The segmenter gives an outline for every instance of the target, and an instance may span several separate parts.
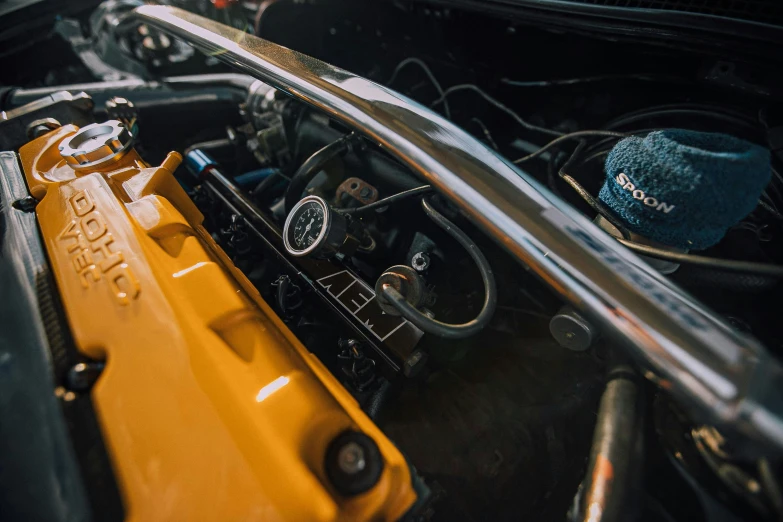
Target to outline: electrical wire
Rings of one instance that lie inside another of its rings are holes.
[[[765,210],[776,218],[782,220],[783,220],[783,215],[771,205],[760,200],[758,203],[759,207]]]
[[[460,84],[447,88],[442,95],[430,105],[431,108],[445,102],[448,96],[456,92],[468,90],[478,94],[489,103],[510,116],[519,124],[526,129],[548,135],[558,137],[563,135],[564,133],[532,124],[524,120],[514,111],[491,96],[474,84]]]
[[[361,213],[380,208],[385,207],[400,200],[417,196],[428,192],[432,190],[432,188],[429,184],[422,186],[407,190],[361,207],[341,209],[336,209],[337,212],[345,214],[354,214]]]
[[[725,106],[721,106],[704,103],[682,102],[677,103],[671,103],[645,107],[620,115],[618,119],[639,115],[652,112],[684,110],[689,110],[703,113],[708,116],[717,113],[727,115],[739,120],[758,126],[758,122],[757,117],[752,117],[745,112]]]
[[[534,152],[528,155],[515,160],[512,162],[515,164],[526,162],[539,156],[556,145],[565,141],[581,137],[598,136],[606,136],[620,138],[628,137],[633,135],[624,133],[612,131],[594,130],[586,130],[582,131],[578,131],[563,135],[551,141]]]
[[[719,107],[703,104],[694,104],[684,103],[682,104],[672,104],[649,107],[625,114],[609,122],[605,128],[610,129],[615,129],[638,122],[655,118],[678,116],[685,116],[692,117],[699,116],[721,121],[758,133],[760,129],[757,122],[744,113],[723,107]]]
[[[387,85],[391,86],[399,73],[403,68],[410,64],[418,65],[425,73],[433,85],[440,96],[444,97],[444,91],[441,85],[426,63],[420,59],[414,57],[410,57],[402,61],[396,66],[390,79],[388,80]],[[444,112],[447,119],[451,119],[451,112],[447,101],[444,100]]]
[[[497,304],[497,291],[494,277],[491,267],[483,254],[469,237],[460,229],[434,208],[429,200],[425,197],[422,201],[422,207],[428,217],[461,245],[466,250],[477,266],[485,289],[485,296],[483,306],[477,317],[463,324],[448,324],[434,319],[421,312],[408,302],[393,286],[385,283],[382,287],[383,297],[389,301],[399,312],[406,319],[426,333],[449,339],[460,339],[475,335],[489,323],[495,311]]]
[[[490,132],[484,123],[480,119],[476,117],[471,117],[471,121],[477,124],[481,129],[486,139],[491,146],[494,150],[498,151],[499,149]]]
[[[544,87],[574,85],[584,83],[589,83],[620,80],[636,80],[658,82],[689,83],[685,79],[673,76],[639,73],[637,74],[613,74],[599,75],[575,78],[532,81],[521,81],[502,78],[499,82],[516,87]]]

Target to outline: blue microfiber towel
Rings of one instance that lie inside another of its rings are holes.
[[[765,148],[725,134],[700,132],[678,129],[669,129],[649,133],[645,138],[633,137],[623,139],[612,149],[605,163],[606,179],[598,197],[633,232],[666,245],[686,249],[703,250],[719,242],[730,227],[746,217],[756,206],[760,196],[771,177],[770,152]]]

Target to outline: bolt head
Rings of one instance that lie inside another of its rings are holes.
[[[338,465],[342,471],[348,474],[355,474],[365,469],[366,465],[364,450],[360,445],[355,442],[349,442],[340,449],[338,453]]]
[[[354,496],[365,492],[373,488],[378,482],[382,474],[384,463],[383,458],[377,445],[370,437],[363,433],[351,430],[346,430],[333,439],[327,448],[325,456],[324,467],[329,481],[340,494],[347,496]]]
[[[429,267],[431,263],[430,257],[427,253],[423,252],[417,252],[412,258],[411,262],[413,267],[416,271],[421,272],[426,271]]]

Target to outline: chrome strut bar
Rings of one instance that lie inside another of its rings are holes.
[[[373,82],[310,57],[174,7],[146,5],[132,11],[127,21],[151,25],[176,37],[340,121],[375,142],[458,205],[462,212],[511,254],[533,270],[560,295],[598,323],[604,332],[626,347],[658,383],[684,405],[699,422],[710,423],[745,436],[769,449],[783,450],[783,401],[778,396],[783,377],[780,366],[755,339],[731,329],[724,321],[660,275],[528,175],[442,117],[406,97]]]

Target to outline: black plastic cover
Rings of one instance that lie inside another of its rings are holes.
[[[91,520],[90,508],[62,411],[55,394],[51,354],[43,320],[40,316],[36,283],[50,275],[34,214],[13,208],[13,202],[29,196],[16,156],[11,152],[0,152],[0,444],[3,454],[0,464],[0,517],[5,521],[36,520],[58,522]]]

